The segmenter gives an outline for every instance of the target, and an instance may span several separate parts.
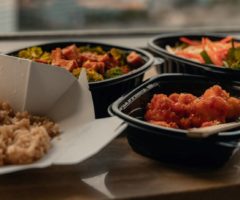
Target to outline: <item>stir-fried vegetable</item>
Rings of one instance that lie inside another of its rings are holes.
[[[144,61],[140,55],[133,51],[131,52],[126,52],[117,48],[113,48],[108,51],[103,50],[100,46],[95,47],[85,46],[78,47],[74,44],[63,48],[58,48],[54,49],[50,52],[45,52],[39,47],[32,47],[18,52],[18,57],[34,60],[34,61],[43,63],[50,64],[64,68],[71,72],[75,77],[79,76],[82,67],[86,68],[88,79],[90,81],[100,81],[106,79],[116,77],[125,74],[134,69],[142,65]]]
[[[123,70],[119,67],[116,67],[112,68],[106,71],[105,76],[107,78],[111,78],[119,76],[124,74]]]
[[[234,43],[232,43],[232,47],[229,49],[226,59],[226,65],[229,66],[234,69],[240,69],[240,47],[236,48],[235,49]]]
[[[217,41],[213,41],[206,37],[202,37],[201,41],[199,40],[192,40],[188,38],[184,37],[180,37],[180,44],[176,44],[173,48],[168,45],[166,47],[167,51],[178,56],[185,58],[204,64],[210,64],[215,65],[221,67],[227,67],[235,69],[240,69],[240,43],[238,42],[234,42],[232,37],[229,36],[227,37]]]

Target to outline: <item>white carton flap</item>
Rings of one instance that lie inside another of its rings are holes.
[[[78,80],[64,69],[27,60],[9,56],[0,55],[0,100],[6,101],[17,111],[21,111],[26,110],[33,114],[45,115],[49,117],[60,125],[61,134],[52,140],[52,147],[48,153],[43,158],[36,162],[28,165],[18,165],[0,166],[0,174],[8,173],[26,169],[46,167],[53,164],[74,164],[82,161],[97,153],[99,151],[126,128],[126,124],[116,117],[112,117],[95,120],[94,113],[94,109],[92,97],[88,87],[88,83],[84,69]]]

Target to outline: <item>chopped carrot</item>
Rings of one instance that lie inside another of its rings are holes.
[[[186,58],[198,60],[200,63],[205,63],[204,59],[200,56],[202,55],[190,53],[182,51],[178,51],[177,53],[176,51],[176,55]]]
[[[225,43],[230,42],[233,38],[230,36],[228,36],[223,39],[218,42],[222,43]]]
[[[176,49],[172,48],[172,51],[178,56],[198,62],[204,64],[206,64],[207,61],[204,60],[202,56],[202,52],[205,52],[208,56],[211,61],[211,63],[217,66],[224,66],[226,60],[228,56],[229,49],[233,48],[232,47],[232,42],[233,38],[231,36],[227,36],[227,37],[217,40],[212,40],[207,37],[202,37],[200,41],[190,39],[185,37],[180,37],[179,40],[184,43],[189,45],[186,47],[185,45],[184,47],[180,46]],[[234,45],[235,49],[240,47],[240,42],[239,42],[234,41]]]
[[[186,43],[186,44],[195,46],[196,45],[200,45],[200,42],[199,41],[191,40],[185,37],[181,37],[180,40],[182,42]]]

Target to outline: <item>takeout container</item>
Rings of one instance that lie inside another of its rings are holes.
[[[108,50],[112,48],[117,48],[122,50],[126,52],[134,51],[138,53],[142,57],[145,62],[142,66],[124,75],[115,78],[107,79],[102,81],[92,82],[89,83],[89,87],[92,94],[94,105],[95,111],[95,115],[97,118],[104,117],[108,116],[107,107],[115,100],[123,94],[141,84],[142,82],[145,71],[151,67],[154,63],[154,59],[152,55],[144,50],[138,49],[106,44],[100,43],[89,42],[79,41],[72,41],[62,42],[58,42],[35,45],[41,47],[45,51],[50,51],[58,47],[62,48],[72,44],[76,44],[76,46],[85,46],[87,45],[91,47],[101,46],[104,50]],[[9,55],[16,56],[21,49],[6,53]],[[25,49],[29,47],[27,47],[23,49]]]
[[[58,123],[60,128],[60,135],[54,138],[51,142],[53,145],[46,155],[41,159],[31,164],[23,165],[14,165],[0,166],[0,174],[4,174],[34,168],[41,168],[53,165],[66,165],[78,163],[86,159],[95,154],[103,148],[123,130],[125,126],[119,118],[113,117],[95,120],[94,113],[94,108],[91,94],[88,88],[88,83],[86,75],[83,70],[78,80],[64,69],[57,67],[34,62],[26,59],[22,59],[10,56],[0,55],[0,100],[8,102],[12,106],[15,111],[26,111],[35,115],[46,116]]]
[[[186,130],[176,129],[154,125],[144,121],[144,115],[147,104],[155,93],[162,93],[167,94],[184,92],[193,94],[199,96],[208,88],[215,84],[219,84],[221,86],[233,96],[240,97],[240,84],[235,82],[227,82],[214,80],[207,77],[194,75],[180,74],[167,74],[163,75],[160,75],[147,81],[126,95],[120,98],[109,107],[109,112],[113,115],[117,116],[125,121],[129,125],[127,133],[127,137],[130,145],[137,152],[143,155],[162,161],[204,167],[214,167],[219,166],[226,162],[238,148],[238,141],[240,137],[240,131],[231,131],[204,138],[193,138],[186,135]]]
[[[157,68],[158,73],[186,73],[200,75],[205,75],[221,79],[233,79],[239,81],[240,74],[240,70],[236,70],[229,68],[219,67],[212,65],[198,63],[169,53],[166,49],[166,45],[174,46],[180,41],[179,38],[182,37],[186,37],[193,40],[200,40],[204,37],[207,37],[214,41],[215,40],[220,40],[224,38],[229,35],[224,34],[204,33],[179,33],[175,34],[166,34],[157,36],[153,38],[148,42],[148,46],[150,50],[157,54],[165,59],[165,65]],[[234,40],[240,42],[240,40],[236,39]]]

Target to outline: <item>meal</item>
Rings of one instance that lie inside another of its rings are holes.
[[[113,78],[125,74],[134,69],[141,66],[145,62],[140,55],[133,51],[129,52],[124,51],[116,48],[112,48],[108,51],[103,50],[100,46],[95,47],[85,46],[78,47],[74,44],[73,44],[64,48],[58,48],[54,49],[50,52],[45,51],[40,47],[33,47],[19,51],[18,53],[18,57],[23,58],[34,60],[34,61],[53,65],[65,68],[75,76],[78,77],[82,68],[86,68],[88,79],[90,81],[100,81],[106,79]]]
[[[51,145],[51,139],[59,134],[59,129],[57,124],[45,117],[33,116],[26,112],[14,112],[10,105],[5,102],[0,102],[0,166],[4,165],[17,164],[28,164],[33,162],[39,159],[45,155],[49,149]]]
[[[168,45],[166,46],[166,50],[170,53],[178,56],[184,58],[189,59],[193,61],[198,62],[202,64],[210,64],[214,65],[218,67],[224,67],[234,69],[240,69],[240,42],[235,42],[232,37],[229,36],[227,37],[217,41],[213,41],[210,39],[206,37],[202,37],[201,41],[199,40],[192,40],[188,38],[184,37],[180,37],[180,43],[177,44],[173,47],[172,47]]]
[[[145,116],[145,120],[153,124],[173,128],[186,129],[210,126],[228,122],[235,121],[239,118],[240,114],[240,99],[231,96],[224,90],[218,85],[214,85],[205,91],[203,95],[199,97],[193,95],[188,93],[174,93],[169,95],[161,94],[155,94],[152,98],[150,102],[147,106]]]

